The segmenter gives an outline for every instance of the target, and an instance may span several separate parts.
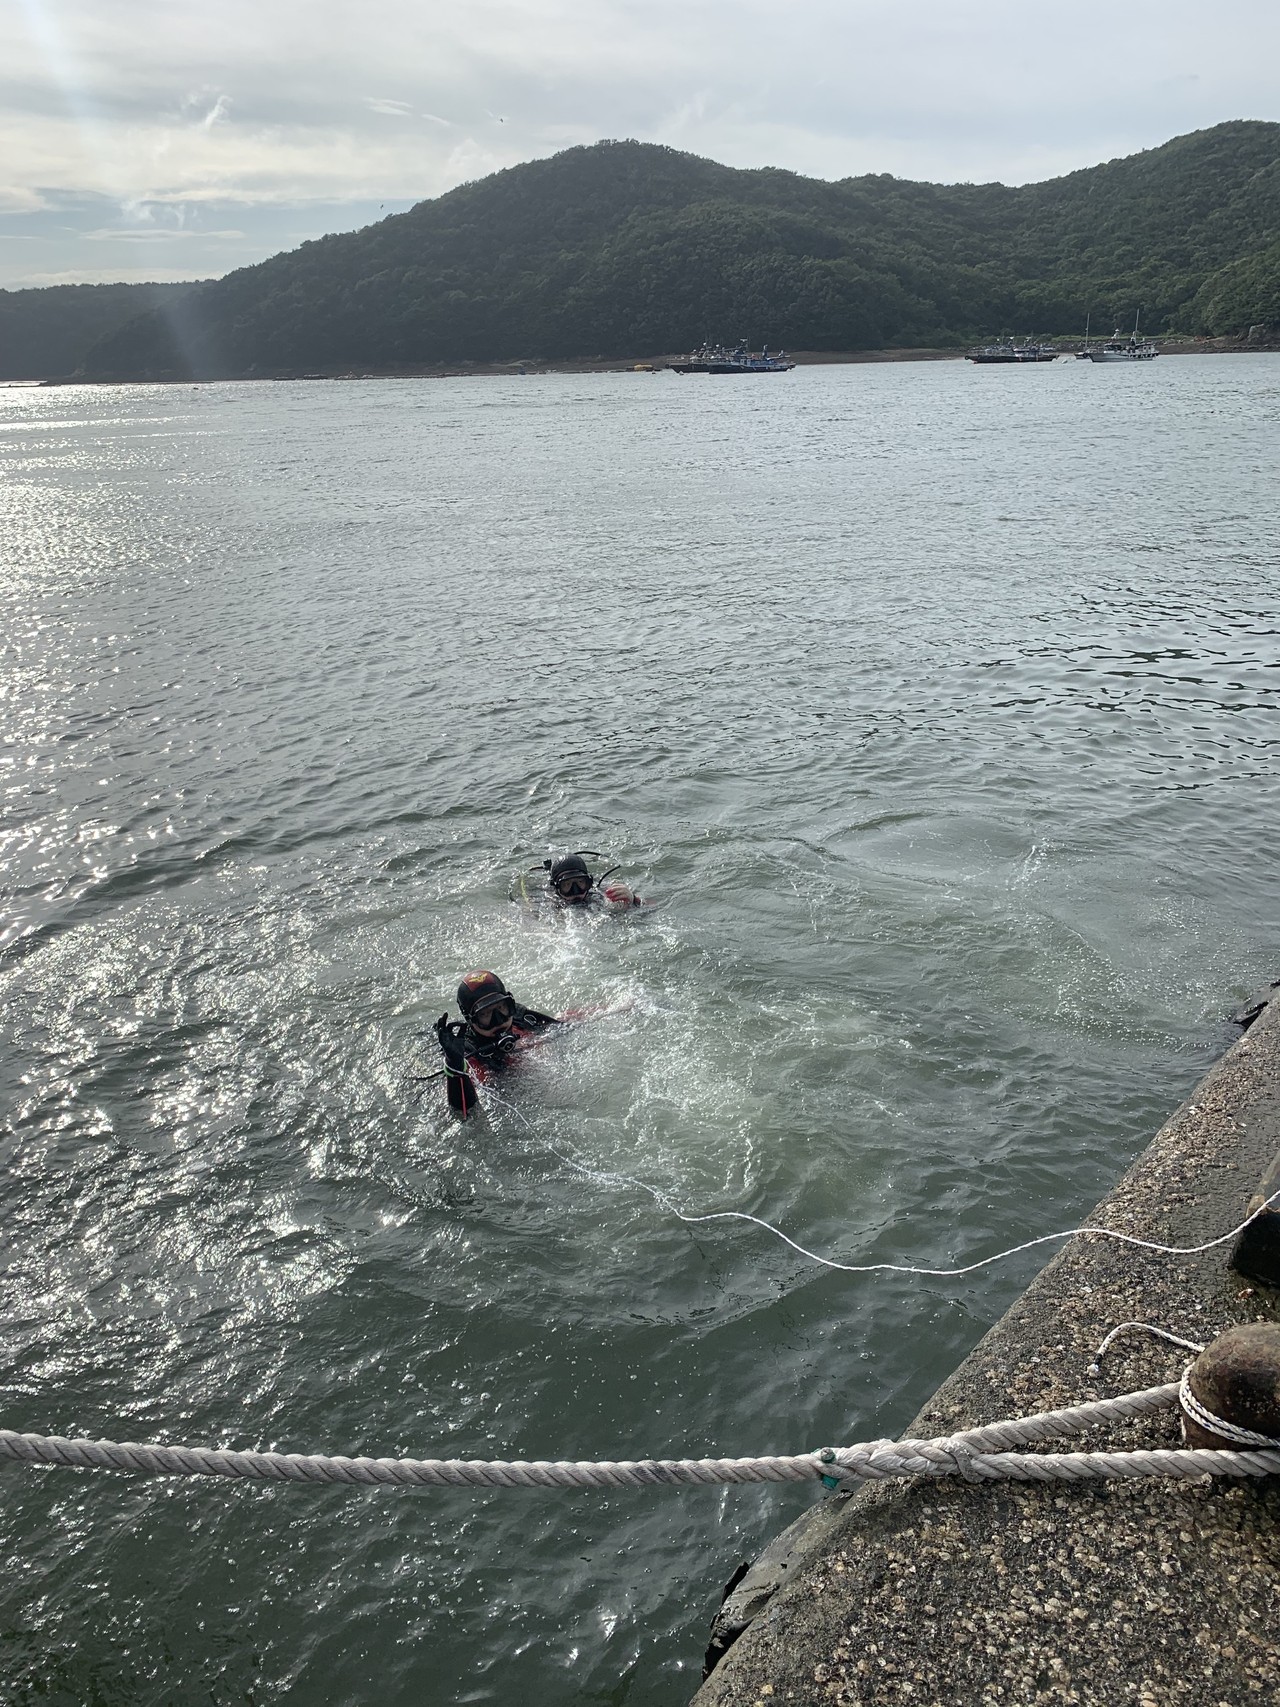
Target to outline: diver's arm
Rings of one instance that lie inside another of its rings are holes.
[[[522,1006],[516,1011],[515,1026],[522,1034],[535,1034],[547,1031],[552,1027],[569,1025],[588,1020],[602,1018],[630,1011],[634,1004],[630,998],[611,1006],[593,1006],[567,1009],[562,1016],[552,1016]]]
[[[455,1021],[451,1026],[446,1013],[436,1023],[434,1030],[445,1058],[446,1094],[449,1107],[461,1119],[467,1118],[475,1106],[478,1099],[475,1081],[471,1076],[462,1041],[462,1027]]]
[[[647,904],[624,881],[604,883],[600,887],[599,892],[608,905],[623,909],[641,906]]]
[[[472,1078],[465,1072],[457,1072],[446,1068],[446,1093],[449,1107],[459,1119],[466,1119],[472,1111],[477,1101],[476,1087]]]
[[[563,1023],[562,1019],[524,1007],[519,1007],[515,1017],[515,1024],[523,1031],[537,1031]]]

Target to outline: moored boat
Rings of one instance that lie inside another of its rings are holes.
[[[966,359],[980,365],[1037,363],[1056,361],[1060,353],[1055,346],[1036,342],[1029,339],[1022,342],[1007,340],[968,352]]]
[[[789,372],[796,364],[788,359],[783,350],[771,355],[766,345],[758,355],[750,352],[744,340],[731,350],[721,345],[705,345],[695,350],[684,360],[670,363],[671,371],[683,374],[698,373],[727,374]]]
[[[1123,339],[1119,329],[1115,330],[1111,339],[1099,348],[1087,350],[1089,360],[1099,363],[1150,360],[1160,353],[1156,346],[1148,340],[1142,340],[1139,336],[1139,310],[1135,317],[1134,328],[1127,340]]]

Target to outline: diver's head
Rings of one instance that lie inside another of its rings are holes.
[[[496,1036],[510,1029],[515,1013],[515,1003],[502,980],[493,971],[481,970],[467,974],[458,987],[457,1001],[464,1018],[475,1032],[488,1036]]]
[[[581,906],[587,904],[593,885],[593,878],[584,860],[577,854],[568,854],[551,864],[549,870],[549,886],[560,900],[569,905]]]

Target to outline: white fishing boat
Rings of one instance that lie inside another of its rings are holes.
[[[1134,329],[1126,341],[1117,328],[1111,339],[1098,348],[1088,349],[1087,353],[1090,360],[1097,363],[1110,362],[1150,360],[1160,353],[1154,344],[1139,337],[1139,311],[1135,315]]]

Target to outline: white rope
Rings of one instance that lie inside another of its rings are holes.
[[[1112,1328],[1098,1347],[1094,1361],[1089,1367],[1087,1373],[1092,1378],[1098,1378],[1101,1373],[1101,1361],[1116,1339],[1128,1332],[1142,1332],[1198,1354],[1206,1349],[1204,1344],[1194,1342],[1147,1323],[1139,1321],[1126,1321]]]
[[[1208,1432],[1241,1447],[1280,1447],[1280,1439],[1245,1428],[1216,1416],[1199,1401],[1190,1388],[1190,1366],[1184,1373],[1179,1388],[1179,1402],[1186,1415]]]
[[[1016,1453],[991,1449],[1071,1435],[1102,1422],[1124,1421],[1171,1408],[1179,1398],[1178,1384],[1168,1385],[1020,1419],[1011,1419],[934,1440],[877,1441],[797,1455],[726,1459],[567,1462],[398,1459],[226,1451],[198,1448],[77,1440],[0,1430],[0,1456],[31,1464],[306,1483],[411,1486],[568,1487],[591,1488],[684,1484],[702,1485],[959,1476],[966,1480],[1072,1481],[1146,1477],[1185,1479],[1208,1475],[1247,1477],[1280,1473],[1280,1450],[1154,1450],[1069,1454]],[[1230,1427],[1198,1407],[1208,1426],[1223,1434]]]
[[[1088,1225],[1041,1235],[964,1266],[952,1268],[932,1268],[894,1263],[849,1264],[830,1259],[803,1246],[774,1224],[748,1212],[735,1210],[688,1214],[658,1188],[638,1178],[590,1166],[566,1154],[538,1133],[526,1115],[492,1086],[486,1086],[485,1094],[517,1117],[557,1158],[587,1177],[612,1184],[628,1184],[646,1193],[681,1222],[694,1225],[726,1220],[745,1221],[766,1231],[805,1258],[828,1269],[855,1274],[887,1272],[934,1278],[960,1278],[1039,1246],[1084,1235],[1102,1237],[1158,1254],[1180,1257],[1197,1256],[1231,1241],[1280,1201],[1279,1188],[1236,1226],[1209,1241],[1186,1247],[1161,1244],[1110,1228]],[[1198,1351],[1203,1348],[1166,1334],[1172,1342]]]
[[[929,1268],[892,1263],[850,1264],[829,1259],[802,1246],[777,1227],[761,1218],[743,1211],[723,1211],[697,1215],[686,1214],[650,1186],[645,1188],[684,1222],[693,1224],[722,1220],[742,1220],[758,1226],[772,1234],[807,1259],[828,1268],[848,1273],[892,1272],[926,1277],[951,1278],[964,1276],[1047,1243],[1088,1235],[1106,1238],[1158,1254],[1186,1257],[1202,1254],[1234,1239],[1257,1218],[1280,1200],[1280,1190],[1276,1191],[1240,1223],[1222,1235],[1200,1244],[1184,1247],[1161,1244],[1109,1228],[1089,1225],[1039,1236],[967,1265],[953,1268]]]

